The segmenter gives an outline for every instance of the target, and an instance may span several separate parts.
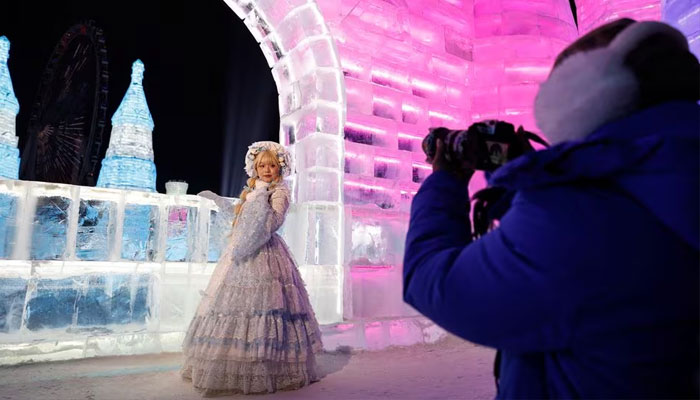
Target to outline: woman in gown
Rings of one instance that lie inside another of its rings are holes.
[[[284,222],[290,199],[289,191],[282,178],[290,173],[290,155],[283,146],[273,142],[257,142],[250,146],[246,158],[246,171],[250,178],[240,197],[241,202],[236,206],[232,233],[228,244],[219,261],[188,330],[182,347],[186,358],[181,371],[183,378],[191,380],[195,388],[207,395],[234,393],[259,393],[296,389],[318,380],[314,355],[322,349],[320,331],[303,282],[291,253],[283,240],[276,232]],[[212,199],[222,208],[229,206],[226,200],[210,192],[204,192],[199,194]]]

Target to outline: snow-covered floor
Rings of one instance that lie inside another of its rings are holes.
[[[270,395],[219,397],[223,398],[268,399],[322,399],[345,400],[404,399],[492,399],[495,393],[491,371],[494,351],[451,337],[431,345],[418,345],[405,348],[394,348],[383,351],[350,353],[344,352],[325,353],[319,357],[319,367],[325,376],[321,381],[296,391],[275,393]],[[180,379],[178,369],[182,359],[182,354],[169,354],[96,358],[74,361],[34,364],[0,368],[0,400],[17,399],[96,400],[103,399],[198,399],[202,397],[190,387],[190,383]]]

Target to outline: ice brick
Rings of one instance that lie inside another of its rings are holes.
[[[371,91],[372,97],[371,103],[372,107],[372,114],[379,117],[386,118],[398,121],[402,121],[402,100],[405,95],[403,92],[390,88],[376,85]]]
[[[314,167],[334,168],[339,170],[342,165],[343,139],[337,136],[320,133],[316,133],[306,137],[295,144],[296,155],[295,159],[296,163],[296,167],[299,171]]]
[[[17,224],[17,214],[18,198],[10,194],[0,193],[0,259],[6,259],[11,257],[15,241],[15,236]]]
[[[70,198],[59,196],[42,196],[37,199],[37,203],[36,210],[33,222],[33,228],[31,246],[31,259],[42,260],[59,259],[63,258],[66,250],[68,219],[69,211],[72,201]]]
[[[116,203],[111,201],[96,200],[88,199],[81,199],[79,208],[76,249],[76,255],[79,259],[86,260],[108,260],[110,255],[111,246],[114,242],[114,232],[116,225]]]
[[[300,263],[308,265],[338,265],[342,264],[342,257],[339,239],[341,237],[343,228],[341,225],[343,208],[339,205],[332,205],[311,204],[303,206],[302,217],[301,221],[303,224],[301,231],[306,233],[305,248],[304,254],[301,260],[296,260]]]
[[[427,126],[423,126],[408,124],[399,124],[397,128],[398,136],[398,146],[399,150],[414,152],[423,154],[422,147],[422,141],[429,131]]]
[[[377,268],[367,267],[355,267],[351,269],[352,292],[352,301],[353,317],[358,319],[367,318],[383,318],[403,316],[414,314],[409,306],[403,302],[402,289],[402,274],[400,268],[392,267],[381,267]]]
[[[428,118],[429,102],[427,99],[409,94],[404,96],[402,106],[402,121],[405,123],[424,125],[428,124]]]
[[[165,261],[191,261],[194,250],[194,242],[197,232],[197,209],[193,207],[179,206],[170,206],[167,210],[168,219],[166,248],[165,257]]]
[[[400,198],[400,193],[396,186],[399,183],[388,179],[370,178],[356,175],[346,174],[344,185],[344,193],[345,203],[349,205],[357,205],[376,206],[382,209],[393,209],[399,206]]]
[[[376,147],[347,141],[345,144],[345,172],[348,173],[370,177],[374,175],[373,166],[373,160]]]
[[[355,113],[348,113],[345,128],[345,138],[349,141],[392,149],[398,149],[398,143],[396,129],[396,122],[394,121],[372,116],[368,116]]]
[[[156,256],[157,236],[157,227],[159,215],[159,209],[157,205],[139,204],[126,204],[124,212],[121,255],[122,259],[137,261],[154,261]]]
[[[26,327],[30,330],[53,328],[88,326],[100,326],[114,324],[143,323],[149,311],[148,296],[151,278],[147,275],[82,275],[56,279],[45,278],[36,280],[36,288],[27,304],[27,312]]]
[[[344,270],[342,265],[310,265],[300,264],[299,269],[300,273],[305,283],[314,312],[317,319],[320,324],[329,324],[343,321],[343,301],[344,295],[343,290]]]
[[[5,333],[15,332],[20,329],[25,300],[27,289],[27,279],[16,277],[2,277],[0,280],[0,332]]]
[[[298,194],[300,202],[311,201],[326,201],[337,202],[341,201],[340,183],[342,171],[333,169],[314,169],[300,172],[298,175]]]

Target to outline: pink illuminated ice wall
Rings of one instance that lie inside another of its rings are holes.
[[[284,233],[298,261],[316,313],[323,324],[344,319],[397,317],[415,314],[401,299],[401,267],[411,199],[432,169],[425,163],[420,144],[430,126],[465,128],[474,121],[498,118],[535,131],[532,105],[539,83],[545,79],[557,53],[580,35],[598,25],[626,15],[638,19],[660,19],[660,0],[577,0],[580,27],[576,27],[568,0],[224,0],[244,20],[265,54],[278,87],[281,123],[280,141],[294,153],[297,168],[292,180],[295,204],[286,226],[294,228]],[[680,23],[696,8],[673,12]]]
[[[319,5],[335,42],[344,76],[347,113],[344,129],[345,147],[344,201],[346,206],[346,260],[350,265],[352,309],[346,305],[346,314],[356,318],[397,316],[413,312],[401,301],[401,261],[410,205],[413,196],[432,168],[425,163],[420,144],[430,126],[465,128],[473,121],[491,118],[505,119],[533,130],[532,105],[538,84],[546,76],[555,55],[577,35],[568,0],[530,1],[459,0],[443,1],[319,0]]]

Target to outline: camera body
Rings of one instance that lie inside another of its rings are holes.
[[[492,120],[473,123],[467,130],[453,130],[441,127],[431,128],[429,133],[422,142],[422,147],[429,161],[434,160],[438,138],[442,139],[445,145],[445,156],[448,161],[458,164],[463,168],[486,171],[493,171],[513,159],[526,152],[534,150],[528,139],[535,135],[520,128],[516,131],[513,125],[504,121]]]

